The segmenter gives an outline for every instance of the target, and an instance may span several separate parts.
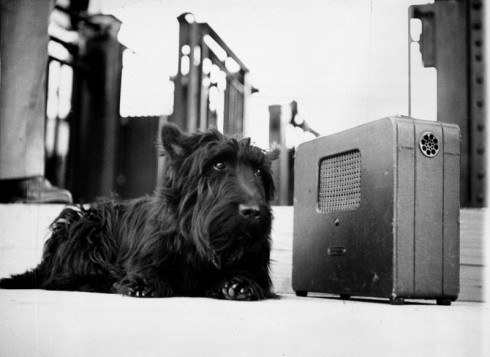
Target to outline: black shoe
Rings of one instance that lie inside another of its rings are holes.
[[[0,180],[0,202],[5,203],[60,203],[67,204],[72,203],[72,197],[70,192],[64,189],[52,186],[48,180],[43,177],[34,177],[30,178],[13,180]]]

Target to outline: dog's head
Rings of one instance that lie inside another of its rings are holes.
[[[162,190],[166,200],[175,207],[179,215],[180,229],[184,236],[193,240],[200,252],[212,259],[215,264],[225,264],[238,259],[246,250],[262,244],[269,239],[272,220],[270,202],[274,197],[274,185],[271,173],[271,163],[279,156],[279,149],[265,151],[251,144],[250,138],[239,140],[225,136],[215,129],[200,133],[188,135],[172,124],[164,124],[161,133],[161,138],[163,153],[166,157],[166,176]]]

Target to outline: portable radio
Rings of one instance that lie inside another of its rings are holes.
[[[295,161],[293,265],[292,280],[293,290],[300,296],[306,296],[308,292],[338,294],[343,298],[354,296],[389,298],[392,304],[403,304],[405,299],[436,299],[438,304],[447,305],[456,300],[459,293],[459,203],[460,167],[460,132],[456,125],[414,119],[407,117],[389,117],[365,124],[342,132],[303,143],[298,147]]]

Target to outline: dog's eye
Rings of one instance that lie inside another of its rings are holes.
[[[215,162],[213,166],[215,170],[220,171],[224,169],[226,165],[222,162]]]
[[[261,177],[262,175],[262,170],[260,169],[255,169],[254,174],[256,175],[254,176]]]

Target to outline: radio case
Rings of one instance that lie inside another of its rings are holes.
[[[297,295],[306,296],[308,292],[338,294],[343,298],[354,296],[388,298],[392,304],[403,304],[404,299],[436,299],[438,304],[449,305],[456,300],[459,293],[459,199],[460,165],[460,132],[456,125],[414,119],[407,117],[389,117],[372,122],[332,135],[318,138],[299,145],[295,158],[294,223],[292,285]]]

